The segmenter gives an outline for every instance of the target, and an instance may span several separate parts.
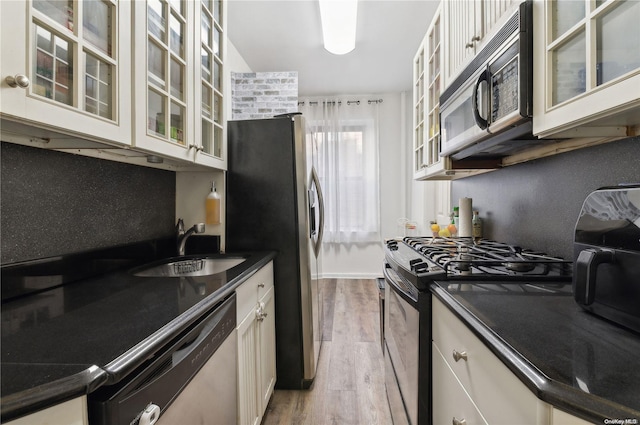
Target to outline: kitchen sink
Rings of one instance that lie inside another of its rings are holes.
[[[189,257],[187,258],[173,258],[139,267],[130,271],[134,276],[143,277],[175,277],[206,276],[213,275],[227,270],[240,264],[247,259],[243,257]]]

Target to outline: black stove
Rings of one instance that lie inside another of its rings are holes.
[[[402,239],[393,239],[386,242],[385,257],[387,264],[419,290],[428,290],[429,284],[434,281],[469,282],[496,282],[503,286],[509,282],[528,283],[570,282],[572,278],[572,262],[548,255],[544,253],[486,239],[475,240],[471,238],[459,237],[455,238],[433,237],[406,237]]]
[[[432,424],[431,398],[432,386],[430,371],[432,355],[431,346],[431,284],[435,283],[450,293],[463,293],[468,297],[481,292],[499,296],[505,296],[542,294],[570,296],[571,291],[572,263],[543,253],[486,239],[426,237],[407,237],[387,241],[385,245],[385,312],[384,333],[386,388],[394,422],[419,424]]]

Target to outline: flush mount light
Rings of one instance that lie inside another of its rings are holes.
[[[357,12],[357,0],[318,0],[319,2],[321,19],[325,49],[333,54],[340,55],[351,52],[355,47]]]

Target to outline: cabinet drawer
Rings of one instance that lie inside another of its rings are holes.
[[[536,424],[539,413],[538,408],[544,404],[471,332],[440,300],[433,298],[433,343],[441,353],[449,366],[485,418],[487,422],[494,424]],[[454,360],[454,350],[459,353],[466,353],[466,359]],[[541,408],[540,413],[545,410]]]
[[[237,318],[239,324],[249,311],[253,310],[258,302],[274,285],[273,262],[270,262],[260,269],[236,289],[237,301]]]
[[[433,424],[453,424],[457,420],[467,425],[486,425],[487,423],[482,416],[459,382],[435,344],[433,344],[433,355],[432,364],[433,386],[432,390],[433,396]]]
[[[38,425],[57,424],[80,425],[84,425],[88,424],[87,403],[86,396],[83,396],[64,402],[34,413],[6,423],[8,425]]]

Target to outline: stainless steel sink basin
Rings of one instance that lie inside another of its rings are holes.
[[[133,276],[146,277],[175,277],[206,276],[213,275],[227,270],[245,261],[247,258],[239,257],[196,257],[194,258],[170,258],[167,262],[154,264],[145,266],[132,270]]]

